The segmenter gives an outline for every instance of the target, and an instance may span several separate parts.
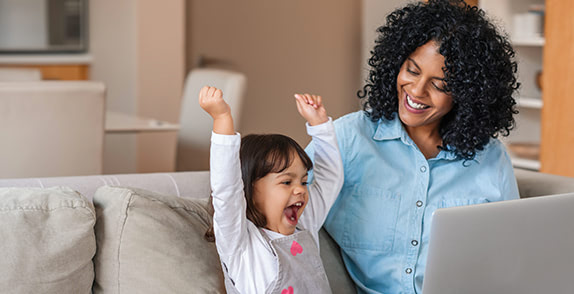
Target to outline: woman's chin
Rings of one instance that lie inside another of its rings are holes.
[[[413,127],[415,127],[419,125],[419,119],[413,117],[412,114],[411,114],[405,110],[403,110],[399,109],[398,115],[401,122],[404,126]]]

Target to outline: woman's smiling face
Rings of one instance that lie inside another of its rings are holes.
[[[437,131],[441,120],[453,107],[453,100],[451,94],[445,91],[444,75],[443,68],[445,65],[445,59],[438,51],[438,45],[435,41],[430,41],[415,50],[402,65],[397,78],[397,90],[399,102],[398,109],[399,117],[407,129],[421,127],[428,128],[430,132]]]

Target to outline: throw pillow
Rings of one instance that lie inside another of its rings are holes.
[[[94,274],[92,259],[96,251],[96,244],[94,232],[95,216],[94,207],[87,199],[71,189],[63,187],[48,188],[0,188],[0,251],[3,255],[0,259],[0,293],[91,293]]]
[[[93,289],[96,293],[225,293],[220,263],[214,243],[206,242],[203,237],[211,222],[211,216],[207,211],[208,203],[207,199],[187,199],[162,195],[141,189],[103,186],[97,190],[93,199],[96,210],[97,220],[95,229],[98,249],[94,261],[96,275]]]

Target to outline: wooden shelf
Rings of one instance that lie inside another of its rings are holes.
[[[516,167],[535,171],[539,171],[541,166],[540,161],[537,160],[527,159],[516,157],[512,157],[511,155],[511,160],[514,167]]]
[[[539,171],[541,165],[539,160],[540,148],[539,143],[529,142],[531,143],[506,141],[502,143],[504,143],[510,156],[513,166],[530,170]]]
[[[517,103],[519,107],[529,108],[538,109],[542,109],[543,105],[543,102],[541,98],[521,97],[517,98]]]
[[[545,44],[545,38],[543,37],[517,37],[512,39],[512,44],[516,46],[526,46],[543,47]]]
[[[0,67],[25,68],[35,68],[39,69],[42,73],[42,80],[89,80],[89,65],[85,64],[10,64],[8,65],[4,64],[0,64]]]

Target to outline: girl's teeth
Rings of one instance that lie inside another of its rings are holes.
[[[291,217],[291,220],[294,221],[296,219],[293,217]]]
[[[410,96],[407,95],[407,102],[410,107],[417,109],[423,109],[427,106],[425,105],[416,103],[411,100]]]

